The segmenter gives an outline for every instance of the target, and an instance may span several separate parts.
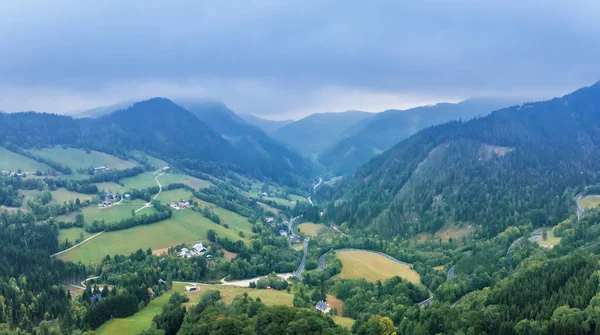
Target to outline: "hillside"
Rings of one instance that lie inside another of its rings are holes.
[[[241,152],[250,157],[258,163],[264,162],[264,166],[269,168],[269,174],[277,175],[286,173],[286,171],[295,171],[304,175],[308,175],[312,173],[312,164],[297,153],[274,140],[257,127],[249,124],[222,103],[218,102],[204,102],[202,103],[185,104],[186,108],[203,122],[218,133],[230,144]]]
[[[343,174],[355,171],[360,166],[397,143],[420,130],[430,126],[461,119],[467,120],[477,116],[483,116],[497,109],[511,105],[511,100],[504,99],[474,98],[457,103],[440,103],[430,106],[424,106],[403,110],[388,110],[376,115],[360,129],[350,136],[331,146],[324,154],[320,156],[319,161],[335,174]]]
[[[573,205],[572,197],[584,186],[598,181],[600,165],[600,83],[560,98],[512,107],[497,111],[486,117],[464,122],[453,122],[426,129],[405,140],[359,169],[351,179],[344,182],[338,190],[336,205],[328,208],[328,216],[338,222],[348,221],[352,227],[368,227],[381,234],[406,235],[427,231],[436,231],[445,224],[454,222],[481,225],[486,233],[493,237],[508,226],[532,223],[534,227],[559,222]]]
[[[187,170],[220,175],[233,171],[259,178],[267,178],[284,183],[296,184],[310,172],[310,166],[301,164],[277,155],[277,162],[269,156],[257,156],[254,152],[238,149],[190,112],[167,99],[156,98],[136,103],[128,109],[120,110],[96,119],[76,119],[66,116],[30,112],[0,115],[0,141],[4,144],[11,144],[23,148],[43,147],[57,145],[64,145],[96,150],[124,157],[132,150],[139,150]],[[280,167],[280,160],[286,161],[285,168]]]
[[[248,123],[258,127],[268,134],[272,133],[281,128],[285,126],[294,122],[294,120],[271,120],[262,118],[249,114],[240,114],[239,116],[243,119]]]
[[[303,155],[312,159],[316,159],[320,154],[357,130],[363,125],[365,121],[372,118],[375,114],[358,111],[348,111],[339,113],[321,113],[313,114],[281,128],[274,132],[272,136],[277,139],[290,145],[300,151]]]

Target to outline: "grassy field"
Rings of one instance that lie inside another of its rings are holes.
[[[145,205],[145,201],[141,200],[133,200],[130,202],[124,202],[118,205],[114,205],[108,208],[102,208],[96,205],[91,205],[82,209],[83,214],[86,222],[90,222],[96,219],[108,222],[120,221],[121,220],[130,217],[132,210],[136,210]],[[137,215],[146,214],[151,214],[157,211],[153,207],[148,207],[136,213]]]
[[[70,167],[74,170],[81,168],[104,166],[114,169],[123,169],[133,167],[140,164],[132,160],[127,161],[111,155],[95,151],[88,153],[81,149],[68,148],[64,149],[60,146],[56,146],[51,148],[46,148],[39,150],[28,150],[33,154],[55,161]]]
[[[181,200],[188,200],[193,196],[191,192],[184,189],[176,189],[174,190],[161,192],[157,198],[157,200],[159,200],[164,204],[168,204],[174,202],[178,202]]]
[[[183,183],[195,189],[210,187],[213,184],[208,181],[182,174],[166,173],[158,178],[161,184],[165,186],[176,183]],[[130,178],[126,178],[121,180],[126,187],[132,189],[142,189],[150,187],[157,186],[157,184],[155,180],[156,174],[150,173],[144,173]]]
[[[236,235],[241,231],[247,236],[252,235],[252,225],[249,223],[248,218],[242,216],[238,214],[219,207],[213,207],[212,210],[214,213],[218,215],[221,221],[221,224],[229,224],[229,230],[234,230]],[[235,240],[239,239],[239,235]]]
[[[73,242],[80,237],[80,234],[83,234],[83,238],[86,239],[92,235],[84,230],[83,228],[75,227],[71,227],[73,228],[65,229],[60,229],[58,239],[59,243],[60,243],[64,242],[67,238],[70,242],[74,243]]]
[[[160,159],[146,154],[140,151],[130,151],[130,155],[131,154],[138,159],[139,159],[144,156],[147,157],[150,164],[158,169],[162,168],[170,165],[165,161]]]
[[[130,187],[122,186],[121,185],[113,182],[103,182],[101,183],[97,183],[93,184],[96,185],[98,189],[99,190],[103,190],[107,192],[120,193],[122,194],[131,191]]]
[[[305,222],[298,225],[298,229],[299,228],[301,232],[313,237],[317,236],[320,230],[326,228],[325,225],[321,224],[317,224],[309,222]]]
[[[590,195],[583,197],[580,201],[580,205],[585,209],[589,209],[598,206],[600,203],[600,195]]]
[[[289,194],[289,196],[292,201],[296,201],[297,203],[304,202],[308,202],[306,198],[295,194]]]
[[[38,170],[44,172],[52,169],[48,166],[42,163],[40,163],[34,160],[16,153],[10,151],[4,147],[0,147],[0,170],[12,171],[16,171],[20,169],[24,172],[34,172]]]
[[[547,233],[547,238],[546,240],[540,239],[536,240],[536,243],[541,246],[544,247],[548,248],[552,248],[560,243],[561,238],[555,236],[552,230],[548,230]]]
[[[78,261],[85,263],[98,263],[106,254],[129,254],[139,249],[147,250],[147,248],[158,249],[182,243],[193,243],[199,240],[205,241],[207,230],[214,229],[220,236],[226,236],[235,240],[242,239],[246,242],[251,233],[246,233],[246,238],[239,238],[239,231],[251,232],[251,225],[247,222],[240,227],[231,224],[229,230],[205,218],[199,213],[188,210],[180,210],[173,213],[172,218],[157,223],[135,227],[123,230],[104,233],[77,248],[59,256],[65,260]]]
[[[184,294],[189,297],[190,301],[185,304],[187,308],[196,305],[199,301],[203,293],[210,290],[220,290],[222,301],[228,304],[232,302],[236,295],[241,295],[246,291],[249,296],[254,298],[259,297],[265,305],[281,305],[292,306],[293,294],[290,294],[285,291],[263,290],[225,286],[212,285],[208,286],[198,286],[199,290],[195,292],[185,292],[185,284],[176,283],[172,290],[153,300],[143,309],[131,317],[110,320],[96,330],[96,334],[100,335],[117,334],[137,334],[151,326],[153,317],[161,312],[163,306],[166,305],[171,295],[175,292],[179,292]]]
[[[345,317],[338,315],[334,315],[332,318],[335,323],[349,330],[351,330],[351,329],[355,322],[355,320],[347,317]],[[341,313],[341,311],[337,312],[340,313]]]
[[[353,278],[358,279],[363,278],[370,282],[374,282],[378,280],[383,280],[395,276],[402,277],[415,284],[420,283],[420,278],[419,274],[408,266],[396,263],[380,255],[363,251],[347,251],[335,254],[342,262],[343,266],[339,276],[342,278]]]
[[[51,190],[52,196],[52,202],[58,203],[61,204],[70,200],[74,200],[75,201],[78,197],[81,201],[90,200],[94,197],[92,195],[73,192],[67,190],[63,188],[59,188],[59,189],[52,191]]]

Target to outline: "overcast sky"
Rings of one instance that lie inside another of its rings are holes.
[[[277,119],[302,116],[310,113],[354,109],[377,112],[390,108],[403,108],[442,101],[456,101],[473,96],[548,98],[591,84],[600,79],[600,1],[505,0],[495,1],[440,0],[344,1],[120,1],[7,1],[0,2],[0,110],[12,111],[29,110],[66,113],[119,102],[153,97],[219,99],[235,111]]]

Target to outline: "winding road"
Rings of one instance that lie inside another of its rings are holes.
[[[308,245],[310,240],[308,237],[304,239],[303,246],[303,255],[302,260],[298,268],[294,274],[297,279],[302,280],[302,273],[304,270],[306,262],[307,257]]]
[[[154,178],[159,187],[159,191],[158,192],[152,199],[154,200],[159,196],[162,191],[162,186],[158,179],[161,176],[165,174],[165,172],[162,172],[162,173],[158,175]],[[140,208],[134,211],[136,212],[136,213],[148,207],[152,206],[152,204],[153,203],[150,202],[146,203]]]

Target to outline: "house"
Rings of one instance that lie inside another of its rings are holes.
[[[214,257],[211,255],[205,255],[205,258],[208,260],[212,260]]]
[[[115,200],[117,197],[117,195],[113,193],[108,193],[107,198],[111,200]]]
[[[106,200],[104,201],[103,201],[101,205],[103,206],[101,207],[108,207],[112,205],[112,202]]]
[[[194,251],[198,254],[200,255],[204,255],[207,251],[207,250],[203,245],[203,244],[199,242],[193,246]]]
[[[1,175],[9,175],[10,171],[9,171],[4,170],[0,172]]]
[[[167,283],[165,280],[161,279],[160,280],[159,278],[158,283],[164,285]]]
[[[153,297],[154,295],[153,289],[150,287],[149,286],[147,290],[150,296]]]
[[[262,194],[261,195],[266,197],[267,195],[268,197],[268,193],[266,192],[262,192]]]
[[[104,166],[99,166],[94,168],[93,167],[93,172],[96,173],[105,171],[108,169]]]
[[[185,287],[185,290],[188,292],[195,292],[197,289],[198,288],[194,285],[189,285]]]
[[[267,217],[266,219],[265,217],[265,222],[268,223],[270,223],[274,221],[274,218],[272,217]]]
[[[180,209],[184,209],[189,207],[189,203],[186,201],[183,201],[179,202],[178,206]]]
[[[125,195],[124,193],[124,197],[127,201],[128,200],[131,198],[130,194],[126,193]]]
[[[186,248],[182,248],[178,255],[180,256],[178,257],[188,258],[193,256],[194,254],[193,252]]]
[[[326,301],[318,301],[316,305],[316,311],[318,312],[325,313],[329,312],[330,308],[330,307]]]
[[[165,171],[169,170],[169,166],[166,166],[164,167],[160,170]]]
[[[292,238],[292,243],[300,243],[300,237],[298,235],[294,235]]]
[[[280,237],[281,236],[287,237],[288,233],[287,235],[287,231],[283,230],[279,230]]]

